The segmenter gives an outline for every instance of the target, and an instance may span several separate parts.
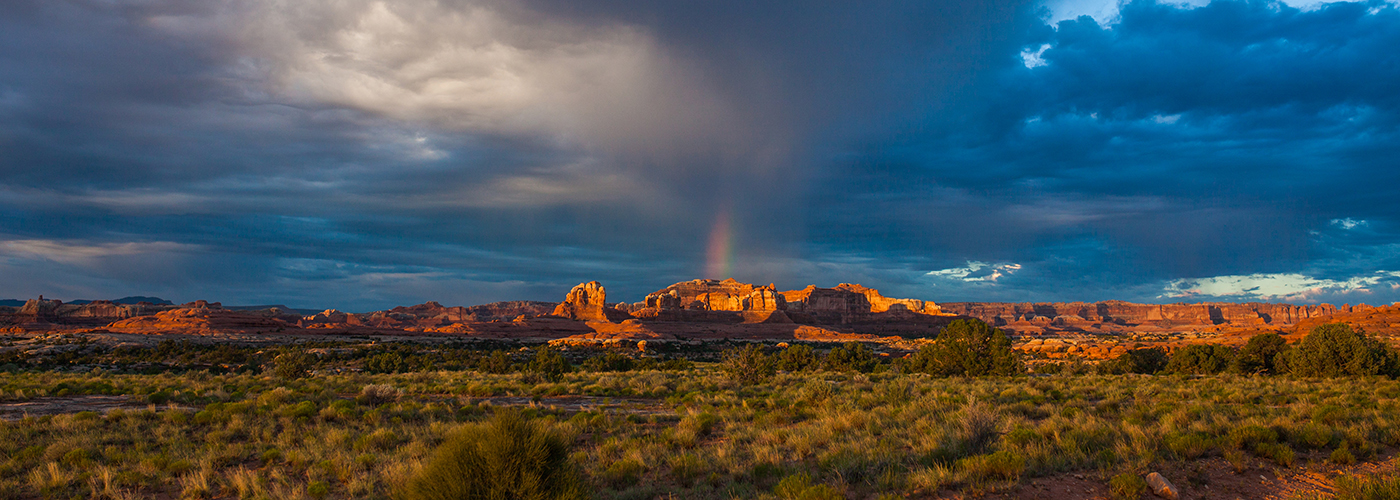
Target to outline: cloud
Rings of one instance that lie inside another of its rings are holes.
[[[1022,265],[1014,263],[990,264],[977,261],[968,261],[966,267],[952,268],[927,272],[926,276],[950,280],[960,280],[966,282],[978,282],[995,283],[1001,278],[1015,273],[1021,270]]]
[[[1371,275],[1355,276],[1345,280],[1318,278],[1296,273],[1258,274],[1175,280],[1167,284],[1162,297],[1202,299],[1218,299],[1222,298],[1279,301],[1316,301],[1319,297],[1356,294],[1369,294],[1372,288],[1384,284],[1392,288],[1400,282],[1400,272],[1386,271],[1377,271]]]
[[[566,144],[613,151],[671,154],[678,151],[694,151],[694,144],[743,142],[747,125],[723,98],[708,87],[706,75],[660,46],[646,27],[620,22],[584,23],[544,16],[513,2],[442,3],[423,0],[330,2],[299,2],[293,9],[280,2],[253,2],[246,8],[224,14],[236,29],[230,35],[256,60],[254,76],[265,81],[272,95],[303,105],[348,107],[404,121],[476,133],[544,136]]]
[[[92,244],[79,241],[64,241],[29,239],[0,240],[0,255],[28,259],[40,259],[79,265],[89,265],[98,260],[111,257],[119,257],[161,253],[196,252],[200,250],[199,246],[170,242],[144,242],[100,243]]]
[[[1365,220],[1357,220],[1347,217],[1349,218],[1333,219],[1330,222],[1331,225],[1339,227],[1345,230],[1351,230],[1361,226],[1365,226],[1369,223]]]

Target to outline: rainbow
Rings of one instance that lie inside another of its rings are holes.
[[[733,248],[730,209],[727,203],[722,206],[717,214],[711,230],[707,252],[706,279],[723,279],[729,277],[733,258]]]

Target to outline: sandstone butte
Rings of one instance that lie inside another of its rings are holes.
[[[513,301],[466,307],[446,307],[435,302],[366,313],[350,313],[332,310],[307,315],[281,309],[232,310],[216,302],[197,301],[181,305],[136,304],[124,305],[101,300],[77,306],[54,300],[30,300],[20,307],[0,307],[0,331],[13,333],[61,331],[206,335],[419,335],[571,342],[643,340],[760,339],[769,340],[892,340],[933,337],[945,325],[958,318],[978,318],[1019,337],[1019,348],[1043,352],[1052,358],[1068,356],[1107,357],[1132,347],[1135,337],[1173,335],[1192,341],[1241,343],[1253,334],[1272,331],[1295,337],[1324,322],[1346,321],[1374,334],[1389,335],[1400,332],[1400,306],[1302,305],[1261,303],[1138,304],[1119,301],[1052,303],[942,303],[886,297],[876,290],[852,283],[779,292],[775,285],[755,285],[731,280],[690,280],[665,287],[634,303],[607,303],[606,290],[597,282],[582,283],[569,291],[562,302]]]

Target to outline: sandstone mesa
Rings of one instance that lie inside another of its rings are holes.
[[[885,297],[875,289],[853,284],[779,291],[774,284],[756,285],[735,281],[698,279],[669,285],[634,303],[609,303],[604,286],[594,280],[574,286],[560,302],[510,301],[467,307],[446,307],[436,302],[365,313],[349,313],[332,309],[308,315],[278,307],[239,311],[202,300],[180,305],[151,303],[119,304],[107,300],[71,305],[57,300],[30,299],[22,307],[0,307],[0,332],[72,332],[198,335],[358,335],[439,336],[557,342],[690,341],[719,339],[901,342],[910,339],[930,338],[954,319],[977,318],[1018,337],[1018,349],[1044,352],[1051,358],[1071,356],[1107,357],[1125,350],[1137,339],[1165,335],[1180,340],[1238,343],[1254,333],[1273,332],[1291,335],[1325,322],[1345,321],[1374,334],[1392,335],[1400,331],[1400,306],[1302,305],[1264,303],[1139,304],[1119,301],[1039,303],[958,302],[937,304],[923,300]]]

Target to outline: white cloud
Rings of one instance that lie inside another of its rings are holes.
[[[231,13],[225,24],[240,27],[231,35],[249,55],[243,76],[268,87],[265,92],[295,104],[342,106],[429,126],[476,133],[542,135],[569,146],[661,154],[680,153],[700,145],[747,143],[750,139],[735,111],[709,84],[705,74],[665,48],[644,28],[622,23],[587,24],[547,18],[512,1],[442,2],[431,0],[310,0],[291,3],[263,0]]]
[[[989,264],[978,261],[968,261],[966,267],[951,268],[929,272],[925,275],[950,280],[958,280],[968,282],[980,282],[995,283],[1001,278],[1013,274],[1022,268],[1021,264],[1011,263]]]
[[[70,264],[85,265],[106,257],[141,255],[146,254],[180,252],[198,250],[199,246],[170,242],[88,243],[78,241],[69,241],[38,239],[17,239],[13,240],[0,240],[0,254],[16,258],[48,260]]]
[[[1086,15],[1092,17],[1101,25],[1108,25],[1118,21],[1120,0],[1046,0],[1045,5],[1050,11],[1051,15],[1049,20],[1052,24],[1065,20],[1070,20]],[[1360,0],[1294,0],[1281,3],[1306,11],[1314,10],[1334,1],[1362,1]],[[1209,4],[1210,0],[1171,0],[1163,2],[1193,7],[1201,7]]]
[[[1357,276],[1344,280],[1317,278],[1297,273],[1234,275],[1176,280],[1168,283],[1161,297],[1172,298],[1191,298],[1212,297],[1275,300],[1308,301],[1326,294],[1370,293],[1370,288],[1385,283],[1393,287],[1397,283],[1396,278],[1400,278],[1400,272],[1388,271],[1378,271],[1372,274]]]
[[[1021,54],[1024,66],[1029,69],[1044,66],[1048,64],[1043,58],[1043,53],[1051,47],[1050,44],[1043,44],[1036,50],[1024,49]]]
[[[1367,220],[1359,219],[1354,219],[1347,217],[1349,218],[1335,219],[1330,220],[1331,225],[1337,226],[1345,230],[1350,230],[1361,226],[1365,226],[1369,224]]]

